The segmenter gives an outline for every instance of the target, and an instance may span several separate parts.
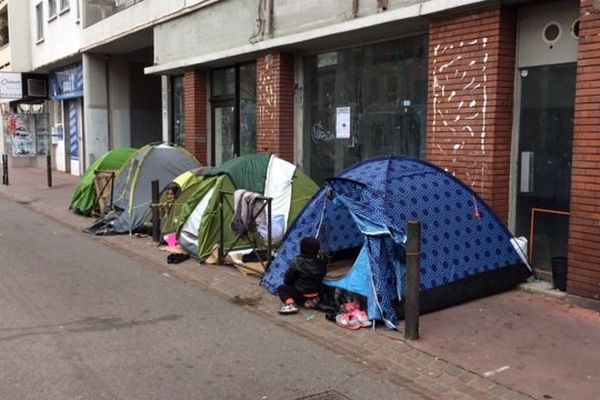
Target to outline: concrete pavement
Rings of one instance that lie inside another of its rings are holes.
[[[432,399],[572,399],[596,400],[600,391],[600,358],[596,354],[600,348],[600,315],[597,310],[580,306],[584,301],[549,289],[539,282],[516,290],[423,316],[421,320],[421,339],[413,342],[404,341],[402,332],[387,331],[382,328],[353,331],[345,330],[326,320],[322,314],[307,310],[293,316],[282,317],[277,314],[278,300],[259,286],[256,278],[244,276],[232,268],[208,266],[190,260],[180,264],[167,264],[166,255],[148,238],[121,236],[96,237],[102,243],[147,261],[146,265],[204,290],[208,290],[244,307],[256,315],[321,344],[346,358],[350,362],[362,365],[388,379],[401,384],[419,396]],[[90,226],[94,220],[73,214],[67,209],[78,178],[54,171],[52,188],[47,188],[45,171],[33,168],[10,168],[10,186],[0,186],[0,195],[8,197],[32,210],[51,217],[75,229],[81,230]],[[599,306],[595,301],[586,305]]]

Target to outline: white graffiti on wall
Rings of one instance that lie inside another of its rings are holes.
[[[257,91],[258,95],[257,103],[258,123],[264,126],[259,131],[259,135],[271,138],[275,138],[277,133],[274,126],[270,121],[274,121],[276,117],[274,110],[278,107],[278,95],[276,89],[276,81],[272,78],[274,61],[272,55],[269,54],[265,56],[264,65],[264,70],[260,71],[259,70],[257,86],[261,89]]]
[[[475,154],[471,151],[468,155],[473,164],[465,171],[466,176],[472,186],[476,185],[479,177],[473,176],[472,172],[475,168],[481,177],[482,186],[485,166],[482,158],[475,155],[485,155],[486,149],[487,109],[488,98],[487,91],[487,71],[489,59],[489,54],[486,49],[489,40],[485,37],[469,41],[446,45],[438,44],[433,48],[433,80],[432,91],[433,99],[432,142],[435,148],[446,156],[453,154],[452,163],[457,164],[457,153],[462,150],[466,150],[466,137],[477,138],[479,144]],[[442,142],[437,142],[437,135],[443,131],[443,138]],[[448,54],[454,55],[448,62]],[[438,57],[444,60],[438,61]],[[461,161],[465,159],[463,154]]]

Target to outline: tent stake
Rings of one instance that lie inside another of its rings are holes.
[[[405,298],[405,339],[412,340],[417,340],[419,336],[420,292],[419,294],[420,278],[420,223],[416,221],[409,221],[407,227],[406,261],[407,271],[407,290]]]

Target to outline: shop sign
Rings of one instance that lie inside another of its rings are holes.
[[[78,63],[58,70],[53,71],[50,75],[50,85],[51,97],[54,101],[82,97],[84,92],[82,63]]]
[[[9,99],[21,99],[23,96],[22,79],[20,73],[12,73],[0,72],[0,98]]]

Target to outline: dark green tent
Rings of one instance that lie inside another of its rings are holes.
[[[74,212],[85,215],[90,215],[98,200],[98,198],[94,184],[95,172],[100,170],[105,171],[111,171],[118,172],[122,167],[135,153],[136,149],[126,148],[119,148],[107,152],[90,165],[82,177],[74,192],[71,203],[69,208]]]
[[[195,181],[193,188],[194,193],[185,199],[177,218],[178,222],[178,240],[183,248],[200,259],[206,258],[218,242],[220,229],[219,218],[219,190],[233,192],[237,189],[244,189],[272,198],[273,219],[278,217],[282,220],[284,228],[288,227],[319,187],[295,165],[270,154],[251,154],[236,158],[205,172],[202,179]],[[236,238],[230,227],[233,215],[229,207],[224,207],[224,243],[229,248]],[[235,249],[247,248],[251,245],[242,239],[236,243]]]

